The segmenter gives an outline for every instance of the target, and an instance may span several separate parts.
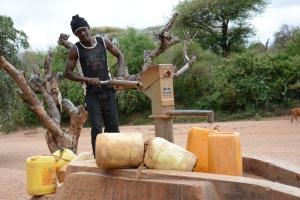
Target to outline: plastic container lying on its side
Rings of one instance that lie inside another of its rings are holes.
[[[52,155],[54,156],[55,160],[56,170],[57,172],[67,164],[73,159],[77,156],[73,153],[73,151],[69,149],[62,149],[60,150],[55,151]]]
[[[94,157],[93,152],[81,152],[83,153],[79,153],[73,160],[72,158],[72,161],[65,165],[61,168],[60,169],[57,173],[57,178],[59,182],[60,183],[64,182],[65,178],[66,171],[69,164],[74,162],[78,162],[86,160],[94,160]]]
[[[126,168],[137,167],[143,162],[144,148],[144,143],[142,134],[138,133],[103,133],[97,135],[96,142],[96,152],[95,150],[96,158],[96,163],[99,168],[107,169]]]
[[[147,167],[151,169],[168,170],[188,171],[192,171],[192,170],[195,165],[197,160],[197,156],[181,147],[174,144],[162,138],[158,137],[155,137],[150,143],[148,147],[145,155],[144,162]]]
[[[214,134],[210,134],[208,137],[208,172],[211,173],[227,175],[242,176],[242,156],[240,140],[239,133],[235,132],[217,132]]]
[[[27,186],[27,190],[28,194],[33,195],[44,195],[54,193],[56,190],[56,174],[55,161],[53,156],[35,156],[27,158],[26,164]]]

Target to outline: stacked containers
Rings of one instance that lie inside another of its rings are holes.
[[[209,129],[197,128],[191,128],[189,132],[187,144],[187,149],[198,156],[198,161],[193,171],[200,172],[206,172],[227,175],[242,176],[242,162],[241,147],[240,142],[239,133],[233,132],[220,132]]]

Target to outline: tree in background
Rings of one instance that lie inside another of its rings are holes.
[[[20,104],[20,100],[17,96],[15,88],[17,87],[12,80],[8,78],[2,70],[0,72],[0,90],[2,95],[0,97],[0,131],[9,131],[13,130],[19,125],[23,123],[22,114],[21,114],[24,109],[24,105]],[[22,31],[15,28],[13,22],[11,18],[7,16],[0,15],[0,55],[7,57],[13,64],[17,64],[21,69],[22,67],[21,63],[18,57],[18,54],[21,49],[25,49],[29,47],[26,34]]]
[[[5,57],[10,59],[13,64],[15,64],[18,60],[17,56],[20,49],[25,49],[29,47],[29,43],[28,43],[26,34],[21,30],[17,30],[14,26],[13,22],[11,18],[7,16],[0,15],[0,55],[5,56]]]
[[[252,16],[253,14],[262,12],[266,5],[266,0],[245,0],[241,1],[231,0],[186,0],[179,3],[175,9],[176,11],[180,13],[177,23],[178,29],[187,29],[196,33],[197,31],[197,37],[198,41],[204,49],[210,49],[216,53],[220,54],[224,57],[228,57],[231,51],[239,51],[244,45],[246,40],[253,32],[251,28],[247,23],[246,20]]]
[[[287,49],[288,43],[295,42],[297,42],[293,39],[296,37],[296,33],[299,32],[299,28],[297,27],[293,27],[286,24],[285,24],[281,26],[279,31],[274,34],[274,41],[272,47],[274,49],[278,51]]]

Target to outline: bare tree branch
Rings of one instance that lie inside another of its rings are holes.
[[[48,107],[48,113],[50,117],[54,120],[56,124],[60,125],[61,123],[61,118],[60,113],[57,107],[56,108],[56,104],[51,95],[49,94],[44,86],[44,81],[41,80],[40,77],[38,77],[34,75],[34,76],[31,77],[31,81],[30,82],[39,90],[44,98],[43,98]]]
[[[62,103],[63,107],[64,110],[69,114],[70,118],[70,123],[69,132],[73,133],[77,139],[78,138],[79,138],[80,133],[83,126],[88,116],[88,112],[81,106],[74,106],[74,105],[70,100],[66,99],[64,99]]]
[[[71,49],[72,48],[74,44],[68,41],[68,39],[70,36],[70,35],[62,33],[61,33],[57,42],[58,42],[58,44],[63,46],[67,48],[67,49]]]
[[[87,118],[87,113],[82,106],[77,108],[71,103],[68,104],[72,105],[73,109],[68,109],[68,106],[65,106],[67,111],[71,118],[71,122],[69,130],[67,131],[61,128],[60,125],[61,116],[56,106],[54,99],[51,95],[53,93],[48,93],[48,92],[45,86],[45,82],[40,76],[39,72],[32,76],[32,82],[35,87],[40,91],[44,98],[44,101],[47,103],[49,115],[44,108],[42,103],[30,87],[23,73],[19,71],[12,65],[2,56],[0,58],[0,69],[5,70],[10,77],[14,80],[19,88],[19,92],[21,97],[28,106],[31,111],[38,117],[44,127],[47,129],[45,137],[46,137],[47,144],[51,153],[61,148],[68,148],[76,153],[77,151],[78,139],[80,135],[81,130]],[[51,77],[56,80],[57,80],[62,76],[57,74],[55,77]],[[52,81],[54,83],[58,83],[58,81]],[[63,101],[68,102],[68,100]]]
[[[172,37],[169,31],[174,23],[178,15],[178,13],[175,13],[170,20],[163,28],[159,34],[156,34],[156,38],[160,41],[160,43],[159,47],[155,50],[145,50],[144,53],[144,61],[143,72],[147,67],[148,66],[153,64],[152,59],[157,56],[158,56],[164,52],[167,49],[173,45],[179,42],[179,39],[176,37]]]
[[[64,134],[62,130],[60,128],[54,121],[54,120],[50,118],[39,100],[36,95],[29,86],[25,78],[22,73],[21,73],[2,56],[0,58],[0,68],[4,69],[11,77],[16,83],[22,92],[22,96],[23,100],[29,104],[29,107],[40,119],[45,128],[46,128],[53,133],[59,138],[64,138]],[[66,141],[67,145],[71,141]]]
[[[51,68],[52,62],[53,52],[50,50],[49,50],[47,55],[46,56],[44,63],[44,70],[45,68],[44,73],[44,75],[47,80],[51,75]]]
[[[173,74],[174,77],[178,77],[182,74],[192,66],[196,59],[196,56],[194,55],[193,54],[192,58],[189,58],[187,50],[188,45],[191,41],[189,34],[190,33],[186,33],[185,36],[184,42],[183,53],[186,64]],[[195,36],[194,34],[193,39]]]

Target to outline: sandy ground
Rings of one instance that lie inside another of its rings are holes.
[[[271,118],[257,121],[242,121],[215,123],[214,126],[218,125],[220,130],[225,131],[235,131],[240,133],[242,146],[243,155],[249,155],[261,158],[270,159],[274,161],[284,163],[287,165],[300,167],[300,123],[295,123],[291,124],[288,117]],[[43,128],[37,128],[33,129],[21,130],[15,133],[7,135],[0,134],[0,200],[29,199],[30,197],[26,192],[26,158],[35,155],[45,155],[49,153],[44,137],[45,132]],[[208,127],[208,123],[199,123],[197,124],[175,124],[174,129],[175,143],[185,148],[187,137],[188,129],[192,127]],[[154,136],[154,126],[149,125],[145,126],[120,126],[121,132],[140,132],[144,134],[146,138]],[[90,128],[85,128],[79,140],[78,152],[91,151],[90,140]]]

